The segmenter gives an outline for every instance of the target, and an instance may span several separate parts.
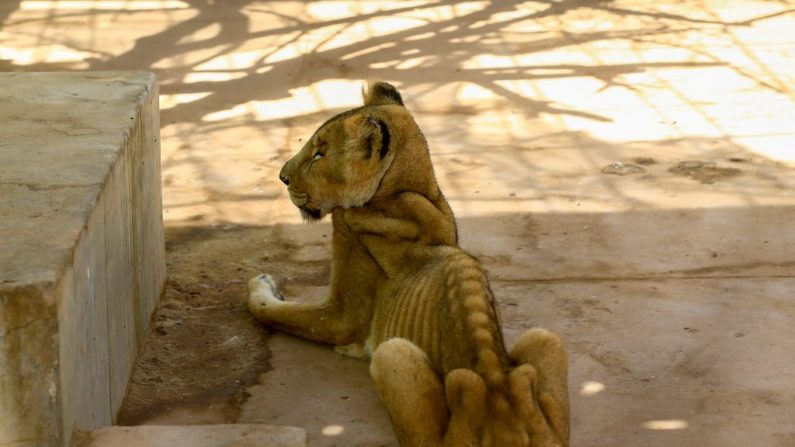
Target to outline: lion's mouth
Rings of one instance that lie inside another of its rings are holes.
[[[321,220],[324,214],[320,208],[312,204],[312,201],[308,194],[292,191],[290,191],[290,198],[294,205],[299,209],[302,216],[305,220],[312,221],[316,221]]]
[[[302,216],[304,219],[316,221],[322,219],[322,212],[318,209],[311,208],[307,206],[303,205],[298,207],[300,211]]]

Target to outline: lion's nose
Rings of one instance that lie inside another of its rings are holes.
[[[281,173],[280,172],[279,178],[285,185],[289,186],[290,181],[288,177],[285,175]]]

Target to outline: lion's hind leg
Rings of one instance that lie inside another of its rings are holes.
[[[551,428],[564,446],[568,445],[569,433],[568,364],[566,351],[560,338],[556,334],[543,329],[535,328],[525,332],[516,343],[510,353],[511,358],[517,366],[524,364],[530,365],[535,369],[536,377],[536,395],[539,406]]]
[[[382,343],[373,354],[370,366],[370,373],[382,398],[386,405],[396,434],[401,446],[418,446],[437,447],[441,445],[448,419],[443,386],[432,370],[425,353],[412,343],[404,339],[396,338]]]

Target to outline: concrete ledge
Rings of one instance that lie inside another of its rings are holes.
[[[91,433],[80,447],[114,447],[118,446],[131,447],[292,447],[306,447],[306,432],[302,429],[293,427],[253,424],[236,424],[230,425],[157,426],[115,427],[101,428]]]
[[[161,204],[158,95],[155,77],[148,73],[8,73],[0,74],[0,208],[0,444],[18,447],[68,445],[73,429],[89,430],[112,424],[123,399],[130,372],[164,282],[165,267]]]

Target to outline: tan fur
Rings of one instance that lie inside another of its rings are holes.
[[[365,106],[336,116],[320,127],[297,155],[287,162],[279,175],[306,219],[318,219],[331,212],[333,224],[331,284],[327,299],[310,305],[283,301],[272,279],[264,274],[250,280],[249,308],[259,320],[275,328],[313,341],[335,345],[340,353],[355,356],[372,355],[370,372],[385,403],[401,446],[460,447],[567,446],[569,426],[566,353],[558,336],[541,329],[527,330],[509,353],[504,346],[492,292],[479,262],[458,247],[455,219],[435,180],[426,141],[395,88],[382,82],[372,83],[364,93]]]

